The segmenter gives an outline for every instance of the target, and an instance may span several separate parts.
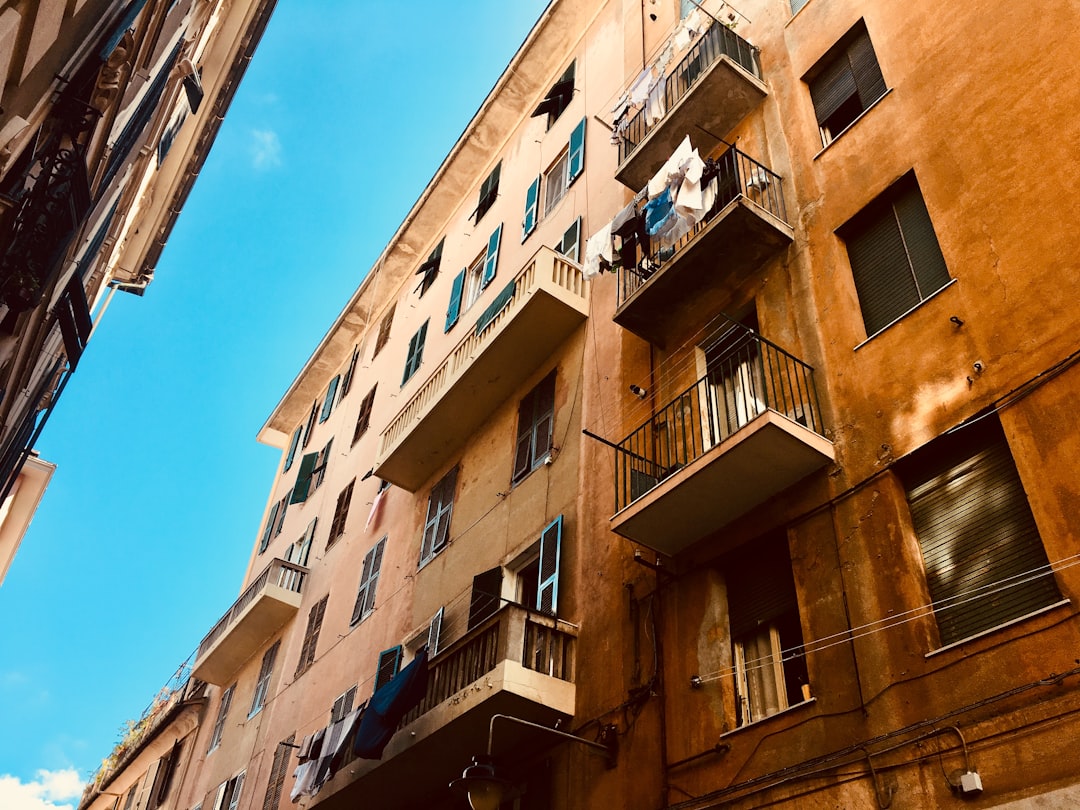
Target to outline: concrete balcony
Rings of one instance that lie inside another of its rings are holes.
[[[793,240],[793,230],[787,222],[781,177],[733,147],[716,159],[716,201],[699,223],[669,250],[637,248],[636,262],[619,268],[615,322],[652,343],[663,346],[673,329],[696,329],[725,308],[734,289],[761,265],[787,247]]]
[[[486,752],[489,722],[493,714],[505,714],[549,727],[575,713],[574,656],[577,631],[574,625],[508,604],[437,654],[430,662],[426,698],[404,718],[379,761],[353,759],[327,788],[334,794],[320,800],[320,809],[356,807],[360,797],[386,797],[385,807],[438,806],[450,796],[446,785],[460,774],[472,755]],[[531,753],[552,742],[547,736],[522,728],[499,729],[498,755],[512,757],[516,752]]]
[[[836,459],[832,442],[826,439],[811,367],[741,326],[729,331],[730,352],[709,362],[709,373],[669,403],[616,446],[616,513],[610,521],[614,532],[668,555],[675,555]]]
[[[228,684],[241,666],[262,648],[266,640],[283,627],[295,614],[300,606],[307,569],[279,559],[273,559],[204,638],[198,648],[192,672],[193,676],[208,683],[222,686]]]
[[[374,474],[414,493],[554,351],[586,319],[588,312],[587,286],[579,266],[547,247],[541,247],[505,290],[506,302],[494,316],[489,309],[415,393],[382,433]]]
[[[663,114],[658,117],[656,111],[639,110],[620,136],[619,160],[615,178],[636,192],[644,187],[688,133],[703,156],[712,151],[729,132],[764,99],[768,91],[761,78],[757,49],[722,24],[714,24],[690,49],[665,78]]]

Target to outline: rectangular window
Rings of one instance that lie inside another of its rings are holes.
[[[317,489],[324,481],[330,455],[333,439],[332,437],[324,447],[319,456],[316,466],[312,471],[314,480],[314,485],[313,489]]]
[[[951,644],[1039,610],[1062,600],[1041,538],[1000,423],[994,418],[987,418],[939,438],[900,463],[900,473],[906,487],[914,528],[920,543],[928,587],[943,645]]]
[[[886,92],[887,88],[864,22],[860,21],[811,70],[806,77],[815,111],[823,145],[830,143]]]
[[[301,461],[296,482],[290,499],[290,503],[302,503],[323,483],[333,440],[332,437],[320,452],[304,454]]]
[[[570,227],[564,234],[558,245],[555,246],[555,250],[572,261],[579,263],[581,226],[581,217],[578,217]]]
[[[340,383],[340,375],[333,377],[326,392],[319,418],[319,423],[325,422],[329,417],[333,409],[338,387]]]
[[[523,398],[519,406],[518,427],[512,479],[512,483],[516,484],[547,459],[552,447],[555,382],[554,370]]]
[[[536,117],[547,114],[547,128],[550,129],[552,125],[569,105],[572,100],[574,90],[575,68],[576,63],[572,62],[568,68],[552,87],[538,107],[533,112],[530,117]]]
[[[503,571],[502,567],[496,567],[474,576],[471,594],[468,624],[468,629],[471,630],[496,613],[502,604],[502,591]]]
[[[564,151],[549,168],[544,176],[545,199],[544,210],[544,215],[547,216],[562,198],[568,187],[568,178],[567,169],[569,153]]]
[[[360,349],[359,344],[356,344],[349,365],[341,381],[339,401],[343,400],[350,390],[353,377],[358,360]]]
[[[363,563],[362,574],[357,596],[350,622],[353,626],[368,616],[374,608],[376,591],[386,540],[384,536],[365,556]]]
[[[541,176],[537,176],[530,185],[527,190],[522,228],[522,243],[535,228],[538,221],[538,213],[539,191],[541,180]]]
[[[263,804],[263,810],[279,810],[285,781],[290,769],[290,765],[295,737],[295,732],[279,743],[274,752],[274,756]]]
[[[426,320],[424,323],[411,339],[409,345],[402,380],[402,385],[406,384],[419,368],[422,360],[428,322]]]
[[[286,512],[288,506],[290,502],[291,494],[291,490],[283,497],[278,506],[278,514],[277,521],[274,533],[275,537],[281,534],[284,525]]]
[[[445,236],[439,242],[427,260],[420,266],[416,272],[417,275],[422,275],[421,280],[416,290],[421,298],[430,289],[437,277],[440,267],[442,254],[445,240]]]
[[[382,319],[373,351],[372,360],[376,357],[388,341],[390,337],[392,324],[396,307],[396,304],[392,304],[390,308]]]
[[[838,230],[838,234],[845,240],[858,297],[868,337],[878,333],[949,283],[950,277],[926,207],[913,173],[908,173]]]
[[[336,505],[333,519],[326,547],[330,547],[338,538],[344,534],[349,509],[352,495],[355,483],[355,478],[339,494]]]
[[[353,435],[352,444],[355,445],[368,429],[370,425],[372,411],[377,385],[375,385],[367,394],[361,404]]]
[[[168,796],[178,764],[183,745],[183,739],[177,739],[167,754],[159,760],[147,805],[147,810],[153,810],[163,804]]]
[[[445,610],[443,605],[437,612],[429,624],[429,629],[427,639],[428,654],[429,660],[438,654],[440,648],[442,627]]]
[[[263,657],[249,713],[249,718],[259,712],[265,704],[268,694],[270,681],[277,653],[281,641],[277,641],[267,650]]]
[[[286,550],[285,561],[303,567],[307,567],[310,550],[313,540],[318,518],[316,517],[311,520],[304,534]]]
[[[742,726],[779,712],[810,697],[796,593],[786,535],[781,531],[773,535],[752,541],[726,557],[724,567],[727,590],[729,627],[735,673],[736,725]]]
[[[316,418],[318,414],[318,400],[313,402],[305,428],[301,448],[306,448],[310,441],[316,422]]]
[[[263,533],[261,537],[258,553],[263,553],[267,548],[274,529],[277,524],[278,511],[281,505],[280,502],[275,501],[271,509],[266,521]]]
[[[422,542],[420,564],[423,564],[445,547],[449,540],[451,518],[458,468],[454,467],[435,485],[430,493]]]
[[[377,692],[381,687],[390,682],[398,672],[400,668],[402,653],[401,645],[382,651],[378,658],[375,682],[373,691]]]
[[[241,773],[220,785],[213,806],[215,810],[237,810],[240,800],[245,773]]]
[[[232,697],[236,687],[235,683],[222,692],[218,713],[213,726],[208,747],[208,753],[216,749],[219,745],[222,739],[225,723],[231,704]]]
[[[299,658],[295,674],[298,678],[314,663],[317,643],[328,600],[328,594],[311,608]]]
[[[303,433],[303,425],[298,426],[292,437],[283,469],[283,471],[288,471],[291,467]]]
[[[501,163],[498,163],[489,176],[485,179],[480,188],[478,204],[473,214],[475,223],[479,222],[494,203],[497,198],[501,168]]]
[[[358,686],[354,685],[343,694],[336,699],[332,707],[330,723],[332,724],[343,720],[352,710]]]
[[[463,268],[453,280],[451,294],[448,306],[447,314],[444,332],[449,332],[457,322],[462,308],[462,303],[468,268]]]

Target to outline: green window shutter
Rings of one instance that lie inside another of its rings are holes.
[[[328,387],[319,418],[319,423],[325,422],[329,417],[332,411],[336,394],[340,381],[340,375],[333,378]]]
[[[495,277],[497,265],[502,225],[501,223],[490,236],[484,264],[481,288],[486,288]]]
[[[307,500],[312,473],[320,454],[318,452],[305,454],[302,458],[297,478],[290,501],[290,503],[301,503]]]
[[[508,284],[495,298],[492,302],[479,317],[475,327],[475,331],[478,336],[501,312],[504,308],[508,306],[512,299],[516,290],[516,280],[511,280]]]
[[[580,261],[580,239],[581,217],[577,217],[571,226],[564,234],[560,243],[556,249],[560,253],[575,262]]]
[[[529,187],[527,191],[523,224],[522,242],[529,236],[535,228],[537,223],[538,200],[541,177],[538,175]]]
[[[317,399],[313,402],[311,409],[305,428],[301,446],[302,448],[306,448],[310,441],[315,425],[318,412],[318,402]]]
[[[558,599],[558,585],[560,569],[561,543],[563,517],[561,514],[557,519],[547,526],[542,533],[540,543],[540,561],[536,609],[551,616],[557,615]]]
[[[402,382],[402,386],[409,380],[418,369],[421,363],[426,336],[428,322],[426,321],[413,337],[410,342]]]
[[[303,430],[303,426],[301,424],[296,430],[293,435],[285,462],[283,470],[288,471],[292,465],[296,451],[299,445]]]
[[[445,328],[443,332],[449,332],[452,327],[457,323],[460,313],[462,299],[467,268],[461,271],[454,279],[448,308]]]
[[[402,648],[400,645],[383,651],[379,654],[375,683],[373,692],[376,692],[393,678],[399,670],[402,652]]]
[[[572,132],[569,143],[568,176],[568,186],[582,173],[584,167],[585,131],[586,118],[583,118]]]
[[[275,502],[272,507],[267,521],[264,530],[260,543],[259,552],[260,554],[264,552],[268,546],[271,535],[274,528],[280,505],[280,502]]]
[[[359,345],[355,345],[349,365],[343,377],[341,382],[339,402],[348,394],[352,381],[359,355]]]

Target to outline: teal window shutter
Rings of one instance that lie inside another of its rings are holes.
[[[374,690],[376,692],[383,686],[389,682],[399,671],[402,652],[402,648],[400,645],[383,651],[379,654]]]
[[[425,322],[410,341],[402,382],[402,386],[408,381],[419,368],[422,358],[428,323],[426,320]]]
[[[561,515],[545,528],[541,536],[540,545],[540,563],[537,599],[537,610],[549,615],[556,615],[558,600],[558,583],[560,567],[561,543],[563,516]]]
[[[480,316],[476,324],[475,331],[478,335],[493,321],[512,300],[516,289],[516,280],[511,280],[507,286],[502,290]]]
[[[585,129],[585,118],[583,118],[572,132],[569,143],[568,176],[568,186],[582,173],[584,167]]]
[[[456,324],[459,318],[467,269],[463,269],[454,279],[448,309],[444,332],[449,332],[452,327]]]
[[[528,236],[535,229],[537,222],[538,200],[541,177],[538,175],[528,189],[526,197],[522,239],[523,243]]]
[[[260,543],[259,552],[260,554],[265,551],[268,546],[272,531],[273,531],[281,502],[275,502],[268,517]]]
[[[495,277],[497,264],[502,224],[500,223],[489,239],[486,257],[484,264],[483,274],[481,288],[486,288]]]
[[[294,460],[295,454],[300,442],[301,437],[303,430],[303,424],[296,429],[293,435],[285,462],[283,470],[288,471],[291,467]]]
[[[319,423],[325,422],[329,417],[332,411],[338,386],[340,382],[340,375],[337,375],[330,383],[327,391],[319,418]]]
[[[312,476],[312,472],[318,460],[320,452],[305,454],[302,458],[297,478],[290,501],[290,503],[301,503],[306,501]]]

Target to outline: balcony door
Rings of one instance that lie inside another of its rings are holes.
[[[701,348],[706,369],[705,384],[702,388],[706,401],[702,410],[706,418],[702,431],[706,448],[722,442],[762,413],[767,407],[764,376],[760,351],[756,331],[756,314],[739,322],[729,321],[712,335],[710,341]]]

